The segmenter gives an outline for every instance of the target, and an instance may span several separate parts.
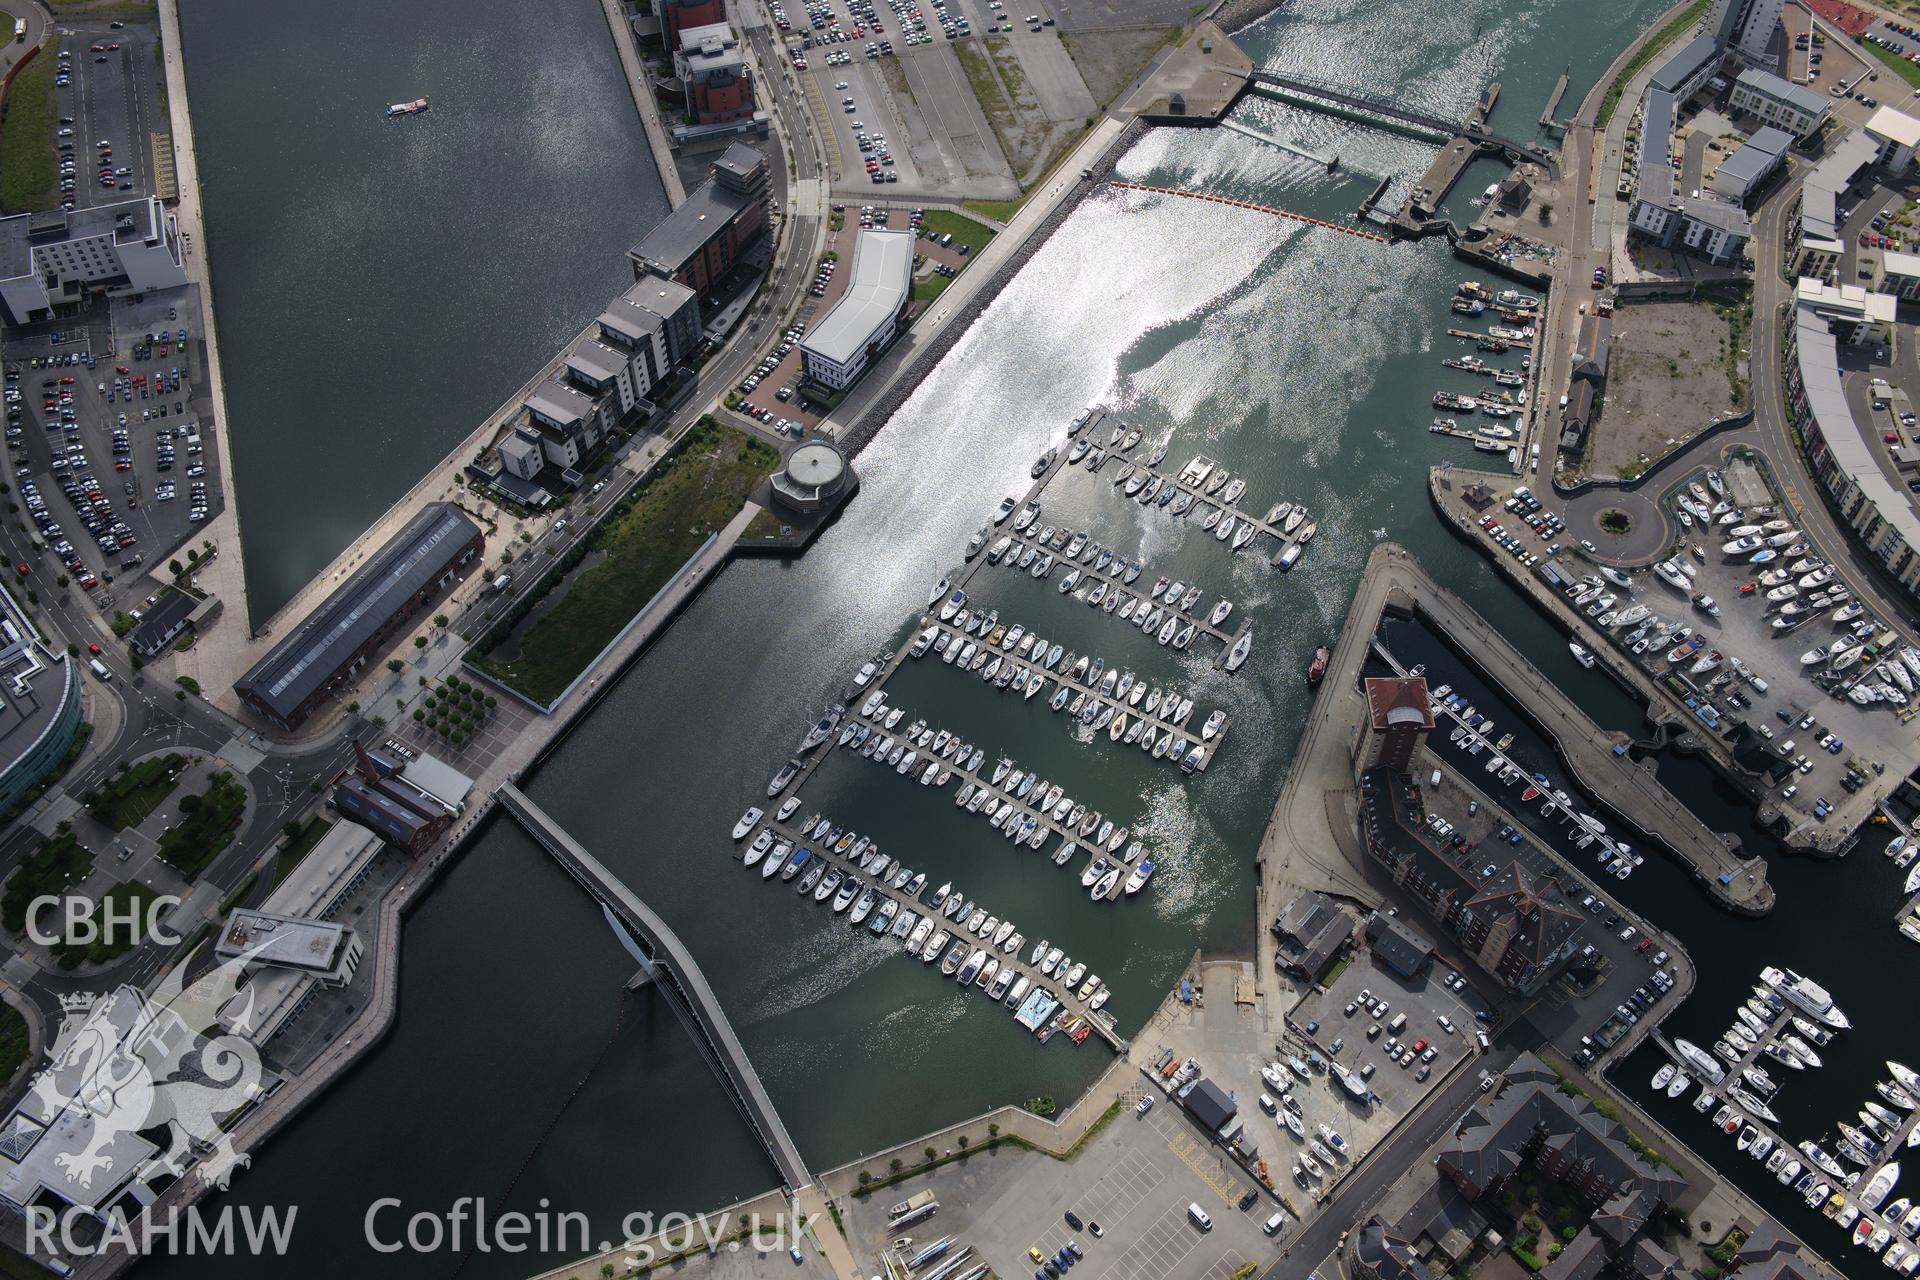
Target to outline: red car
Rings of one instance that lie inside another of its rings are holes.
[[[76,382],[76,378],[72,376],[63,376],[60,380],[61,385],[74,385]]]
[[[1428,1047],[1429,1041],[1423,1037],[1416,1041],[1412,1047],[1415,1053],[1423,1052]]]
[[[93,655],[100,656],[103,652],[99,644],[90,641],[87,645],[88,651]]]
[[[29,566],[23,562],[18,562],[15,566],[16,573],[23,578],[28,575],[30,571]]]

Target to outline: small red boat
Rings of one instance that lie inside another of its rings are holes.
[[[1521,798],[1523,802],[1529,802],[1537,798],[1540,794],[1539,788],[1532,786],[1528,786],[1523,793]]]
[[[1330,650],[1325,646],[1318,647],[1307,671],[1306,678],[1310,686],[1316,686],[1324,676],[1330,657]]]

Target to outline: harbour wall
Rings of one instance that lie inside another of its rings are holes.
[[[839,444],[849,456],[855,455],[869,443],[1014,278],[1074,212],[1089,193],[1111,174],[1119,159],[1153,127],[1143,120],[1135,120],[1117,135],[1102,154],[1087,167],[1092,180],[1081,179],[1079,192],[1059,203],[956,314],[945,321],[938,335],[916,354],[881,395],[840,435]]]

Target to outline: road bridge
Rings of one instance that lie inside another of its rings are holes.
[[[504,782],[495,794],[498,801],[547,851],[602,903],[610,918],[618,924],[631,951],[694,1036],[695,1043],[725,1083],[737,1106],[760,1138],[787,1188],[797,1191],[812,1184],[812,1178],[710,985],[686,948],[665,922],[621,881],[513,784]]]
[[[1256,70],[1251,73],[1253,84],[1286,93],[1302,94],[1350,109],[1357,113],[1437,135],[1442,141],[1461,136],[1477,145],[1498,149],[1514,162],[1530,162],[1555,172],[1556,157],[1544,148],[1508,139],[1468,120],[1455,120],[1381,97],[1352,90],[1297,73]]]

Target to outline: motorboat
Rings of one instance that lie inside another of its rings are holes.
[[[1790,970],[1770,966],[1762,970],[1761,979],[1777,990],[1788,1001],[1828,1026],[1843,1029],[1851,1027],[1851,1022],[1835,1003],[1823,987],[1811,980]]]
[[[802,763],[797,759],[790,759],[774,776],[770,781],[767,788],[767,794],[769,798],[776,796],[789,785],[802,768]]]
[[[745,838],[764,815],[764,810],[759,807],[749,807],[733,828],[732,839],[736,842]]]
[[[1713,1084],[1720,1084],[1726,1078],[1726,1069],[1723,1063],[1710,1052],[1702,1049],[1685,1039],[1676,1039],[1673,1046],[1684,1064],[1692,1068],[1704,1079]]]

